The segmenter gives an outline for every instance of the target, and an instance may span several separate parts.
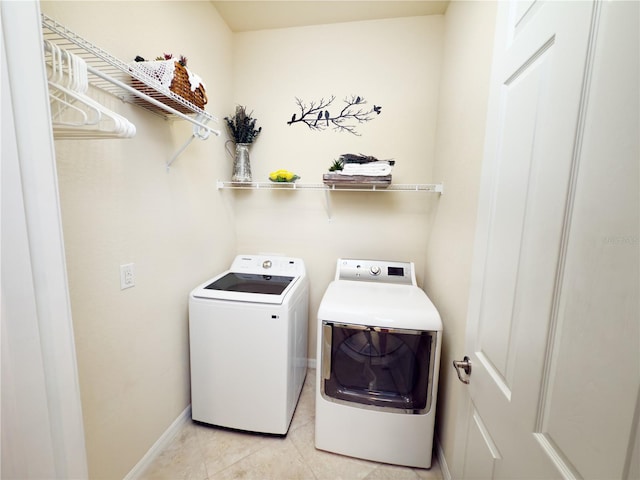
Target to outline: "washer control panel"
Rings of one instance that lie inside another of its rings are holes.
[[[299,276],[305,273],[304,263],[301,259],[275,255],[238,255],[234,260],[230,268],[230,271],[241,273],[263,274],[270,275],[280,275]]]
[[[374,260],[339,259],[337,264],[336,275],[336,280],[366,281],[410,285],[416,285],[414,265],[412,262],[405,262]]]

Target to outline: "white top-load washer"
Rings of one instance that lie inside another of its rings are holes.
[[[193,420],[219,426],[249,431],[283,435],[287,433],[306,376],[309,288],[304,264],[301,259],[274,255],[238,255],[228,270],[196,287],[189,296],[189,322],[192,410]]]
[[[431,466],[442,330],[441,316],[424,291],[417,286],[414,263],[372,260],[338,259],[335,280],[327,288],[318,310],[318,328],[315,444],[317,448],[355,457],[393,464],[427,468]]]

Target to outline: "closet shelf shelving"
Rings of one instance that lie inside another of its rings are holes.
[[[180,148],[168,163],[168,167],[194,138],[207,139],[211,133],[220,135],[219,131],[208,125],[209,122],[218,122],[217,118],[166,88],[153,78],[136,69],[132,70],[129,65],[90,42],[44,14],[42,14],[42,21],[43,39],[55,44],[61,48],[80,57],[86,62],[91,85],[128,103],[135,105],[155,114],[160,115],[168,119],[180,119],[185,120],[193,124],[193,133],[185,145]],[[167,98],[183,106],[188,113],[183,113],[163,103]],[[145,84],[144,92],[134,88],[130,85],[133,78]]]
[[[443,193],[443,184],[393,184],[383,187],[374,185],[370,186],[350,187],[331,185],[327,185],[323,183],[299,183],[295,182],[291,183],[283,182],[255,182],[247,183],[224,181],[217,181],[217,189],[252,189],[257,190],[261,189],[266,190],[312,190],[335,191],[351,191],[368,192],[372,191],[381,192],[422,192]]]
[[[330,197],[332,192],[422,192],[442,194],[444,190],[444,184],[394,184],[384,187],[374,185],[357,187],[353,186],[346,187],[319,183],[255,182],[247,183],[224,181],[217,180],[217,189],[262,190],[279,190],[296,191],[300,190],[313,191],[323,191],[325,196],[325,204],[328,218],[331,220],[332,214],[331,201]]]

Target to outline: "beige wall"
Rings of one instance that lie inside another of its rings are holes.
[[[195,140],[167,172],[164,164],[191,135],[191,126],[184,121],[169,122],[140,109],[106,97],[106,105],[130,119],[138,129],[134,139],[55,141],[68,272],[77,351],[90,478],[123,478],[190,403],[189,378],[187,297],[191,288],[227,267],[236,252],[232,218],[214,185],[217,178],[230,177],[230,164],[224,156],[223,141],[212,136],[208,141]],[[122,60],[131,60],[138,54],[149,58],[167,52],[187,55],[190,67],[205,79],[209,101],[207,111],[217,115],[231,106],[231,34],[210,2],[42,2],[42,11]],[[134,262],[136,287],[120,291],[119,265]]]
[[[433,175],[436,117],[442,54],[443,16],[418,17],[240,33],[234,35],[234,101],[253,111],[264,130],[251,150],[253,180],[266,181],[269,171],[285,168],[300,174],[302,183],[320,183],[330,164],[343,153],[362,153],[382,159],[394,158],[393,183],[431,183],[437,180]],[[230,191],[225,193],[236,200],[234,215],[236,221],[238,250],[244,252],[279,252],[304,258],[310,280],[310,358],[315,358],[316,314],[320,300],[335,271],[336,260],[340,257],[410,260],[416,262],[420,282],[424,271],[425,244],[430,232],[431,213],[438,201],[438,195],[427,193],[382,193],[339,192],[329,194],[330,219],[322,191]],[[338,106],[346,96],[357,95],[382,108],[382,113],[373,120],[358,127],[361,136],[329,130],[313,131],[303,124],[286,125],[293,113],[297,112],[296,97],[308,103],[335,95]]]
[[[439,103],[434,176],[445,183],[445,192],[438,205],[432,232],[426,248],[425,288],[441,313],[444,329],[438,410],[437,434],[450,468],[455,466],[454,445],[462,440],[455,435],[462,426],[458,408],[466,387],[458,380],[451,361],[464,356],[468,296],[481,164],[483,156],[485,125],[496,9],[496,2],[454,1],[449,5],[445,18],[444,58]],[[454,478],[459,478],[462,472],[451,471]]]

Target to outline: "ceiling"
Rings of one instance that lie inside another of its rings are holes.
[[[217,1],[211,0],[225,22],[233,32],[238,32],[347,22],[391,18],[444,14],[450,0],[439,1],[431,0],[297,0],[282,1],[262,0],[255,1],[249,0],[237,0]]]

